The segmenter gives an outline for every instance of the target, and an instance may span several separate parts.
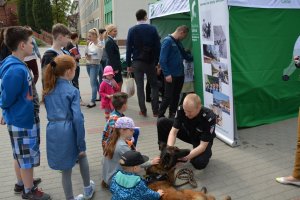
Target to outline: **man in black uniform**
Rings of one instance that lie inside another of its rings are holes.
[[[196,169],[204,169],[207,165],[212,154],[211,150],[215,136],[216,115],[209,108],[202,107],[200,97],[195,94],[188,94],[185,98],[182,106],[179,106],[174,119],[165,118],[163,117],[158,119],[157,124],[158,137],[158,141],[166,143],[170,146],[174,145],[177,137],[181,140],[188,143],[193,145],[193,148],[189,155],[183,158],[184,161],[190,161]]]

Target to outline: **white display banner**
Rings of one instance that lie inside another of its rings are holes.
[[[251,7],[256,8],[278,8],[295,9],[299,9],[300,7],[300,0],[228,0],[228,5],[231,6]]]
[[[229,30],[229,18],[228,5],[226,0],[218,0],[214,1],[208,0],[199,0],[199,20],[201,52],[202,68],[203,86],[204,106],[212,109],[217,116],[216,135],[225,142],[232,146],[236,146],[235,135],[235,130],[233,101],[232,80],[232,75],[230,53]]]
[[[190,11],[189,0],[163,0],[156,3],[154,3],[149,5],[149,19],[157,18],[158,17],[165,16],[173,14],[188,12]]]

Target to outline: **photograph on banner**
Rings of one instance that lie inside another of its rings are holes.
[[[216,121],[217,125],[221,126],[223,125],[222,110],[222,109],[212,104],[210,104],[209,107],[216,115]]]
[[[209,11],[205,12],[203,12],[202,15],[202,29],[201,33],[202,37],[202,41],[213,41],[212,32],[212,27],[211,12]]]
[[[212,76],[217,77],[219,79],[220,83],[222,82],[226,84],[228,84],[229,83],[228,78],[228,68],[226,64],[225,63],[217,62],[213,61],[212,63],[211,61],[211,66]]]
[[[220,92],[214,91],[213,92],[213,105],[220,108],[222,111],[230,115],[230,105],[229,96],[226,95]]]
[[[220,57],[225,58],[227,58],[227,51],[226,40],[226,36],[223,30],[224,30],[222,26],[213,26],[214,38],[214,45],[219,45],[219,49]]]
[[[221,92],[221,87],[218,77],[214,77],[210,75],[205,75],[205,91],[213,94],[213,92]]]
[[[211,63],[213,61],[218,61],[219,63],[220,59],[219,46],[217,45],[211,45],[203,44],[204,63]]]
[[[188,62],[187,60],[183,60],[184,69],[184,73],[185,79],[184,77],[184,82],[190,82],[194,81],[194,66],[193,62]]]

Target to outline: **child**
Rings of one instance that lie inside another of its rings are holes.
[[[110,139],[113,132],[114,127],[115,123],[119,117],[121,117],[125,116],[124,113],[127,109],[127,104],[128,94],[123,92],[118,92],[113,95],[112,102],[114,108],[115,108],[110,114],[109,118],[106,122],[103,133],[102,138],[102,144],[103,152]],[[137,140],[139,136],[139,129],[134,129],[134,133],[133,136],[134,140],[128,140],[126,141],[130,148],[133,149],[137,142]]]
[[[42,83],[44,88],[43,76],[44,78],[44,72],[46,67],[56,56],[64,54],[70,55],[71,54],[67,51],[63,50],[63,47],[66,47],[70,40],[70,37],[71,33],[67,27],[64,25],[59,23],[54,25],[53,24],[52,31],[53,43],[51,47],[52,48],[47,49],[42,58],[41,64],[42,70]]]
[[[78,195],[75,199],[90,199],[93,197],[95,190],[95,183],[90,179],[89,166],[86,154],[85,132],[83,115],[80,109],[80,97],[78,89],[74,87],[70,82],[75,77],[76,64],[73,57],[66,55],[59,55],[46,67],[45,71],[43,97],[47,113],[48,122],[46,132],[47,157],[50,168],[62,171],[62,183],[66,199],[74,199],[71,179],[72,170],[77,160],[79,161],[80,171],[84,185],[84,195]]]
[[[5,43],[12,52],[12,55],[8,56],[1,64],[0,73],[0,106],[3,111],[3,116],[7,126],[10,137],[14,160],[14,167],[18,182],[15,186],[14,190],[17,194],[23,192],[22,199],[43,200],[51,199],[49,195],[40,190],[35,186],[42,180],[40,179],[33,180],[33,168],[40,165],[40,151],[39,147],[40,141],[40,136],[39,105],[39,101],[37,93],[33,83],[33,79],[31,74],[25,63],[23,61],[25,57],[31,55],[33,50],[32,41],[32,31],[28,28],[18,26],[8,27],[5,32]]]
[[[133,136],[134,129],[135,127],[134,123],[132,119],[127,117],[121,117],[116,121],[115,126],[110,141],[106,147],[104,152],[103,167],[102,178],[103,176],[102,186],[107,188],[110,184],[112,176],[114,175],[116,171],[121,169],[119,162],[121,155],[126,152],[130,150],[131,150],[127,143],[126,144],[126,140],[130,140]],[[159,157],[156,158],[155,158],[150,162],[145,163],[141,166],[145,167],[159,163]]]
[[[126,151],[122,156],[119,162],[123,170],[119,171],[113,176],[110,188],[110,190],[112,193],[112,200],[130,200],[141,199],[146,200],[159,199],[164,194],[163,190],[159,190],[156,192],[147,187],[145,181],[141,179],[141,177],[137,175],[141,169],[140,165],[148,161],[149,159],[148,157],[140,154],[140,152],[134,151]]]
[[[118,85],[114,79],[113,80],[114,73],[113,68],[110,66],[106,66],[104,70],[103,76],[103,80],[102,81],[99,88],[99,93],[101,97],[101,108],[104,109],[106,122],[109,118],[110,112],[112,112],[114,108],[112,104],[112,100],[113,94],[117,92],[120,89]]]

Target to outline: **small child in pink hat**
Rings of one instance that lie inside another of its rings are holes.
[[[113,94],[119,91],[120,89],[119,85],[116,82],[113,77],[114,77],[114,72],[112,67],[110,66],[106,66],[104,69],[102,82],[101,83],[99,89],[99,93],[101,96],[101,108],[104,109],[105,113],[105,117],[106,121],[109,117],[111,111],[112,112],[114,108],[112,104],[112,100]]]

